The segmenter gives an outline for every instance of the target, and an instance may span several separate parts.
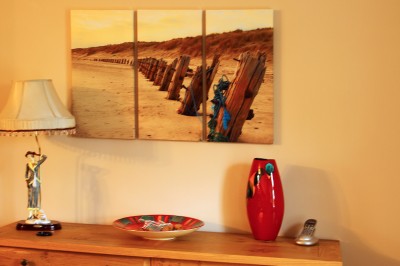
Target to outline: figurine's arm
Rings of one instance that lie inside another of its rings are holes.
[[[38,160],[37,165],[38,166],[40,166],[47,158],[47,156],[45,155],[41,155],[40,160]]]
[[[29,188],[30,182],[30,176],[31,170],[28,164],[26,166],[25,179],[27,187]]]
[[[30,169],[27,163],[26,168],[25,175],[25,179],[28,180],[29,178],[29,173]]]

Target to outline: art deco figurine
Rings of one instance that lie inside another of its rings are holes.
[[[36,152],[28,151],[25,156],[28,158],[28,162],[26,166],[25,180],[27,185],[28,191],[28,209],[29,213],[28,217],[25,222],[28,224],[47,224],[51,223],[47,218],[44,212],[41,208],[41,186],[40,167],[43,162],[47,159],[47,156],[38,154]],[[35,160],[37,156],[40,159]]]

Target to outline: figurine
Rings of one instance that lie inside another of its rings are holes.
[[[36,152],[28,151],[25,155],[26,158],[28,158],[28,162],[26,166],[25,180],[27,185],[28,191],[28,208],[29,214],[27,219],[25,222],[29,224],[47,224],[51,223],[47,218],[44,212],[41,208],[41,188],[40,167],[43,162],[47,159],[46,155],[37,154]],[[36,161],[35,155],[39,157],[39,160]]]

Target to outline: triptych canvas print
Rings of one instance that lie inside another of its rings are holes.
[[[227,142],[272,144],[273,138],[273,10],[254,10],[75,10],[71,11],[72,99],[72,111],[77,119],[77,136],[93,138],[157,140]]]

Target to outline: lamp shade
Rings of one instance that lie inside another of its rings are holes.
[[[74,133],[75,129],[75,118],[64,106],[58,96],[54,88],[52,81],[48,79],[42,79],[40,80],[32,80],[18,81],[14,82],[9,98],[0,114],[0,134],[6,134],[22,132],[45,132],[51,134],[60,131],[67,134]]]

